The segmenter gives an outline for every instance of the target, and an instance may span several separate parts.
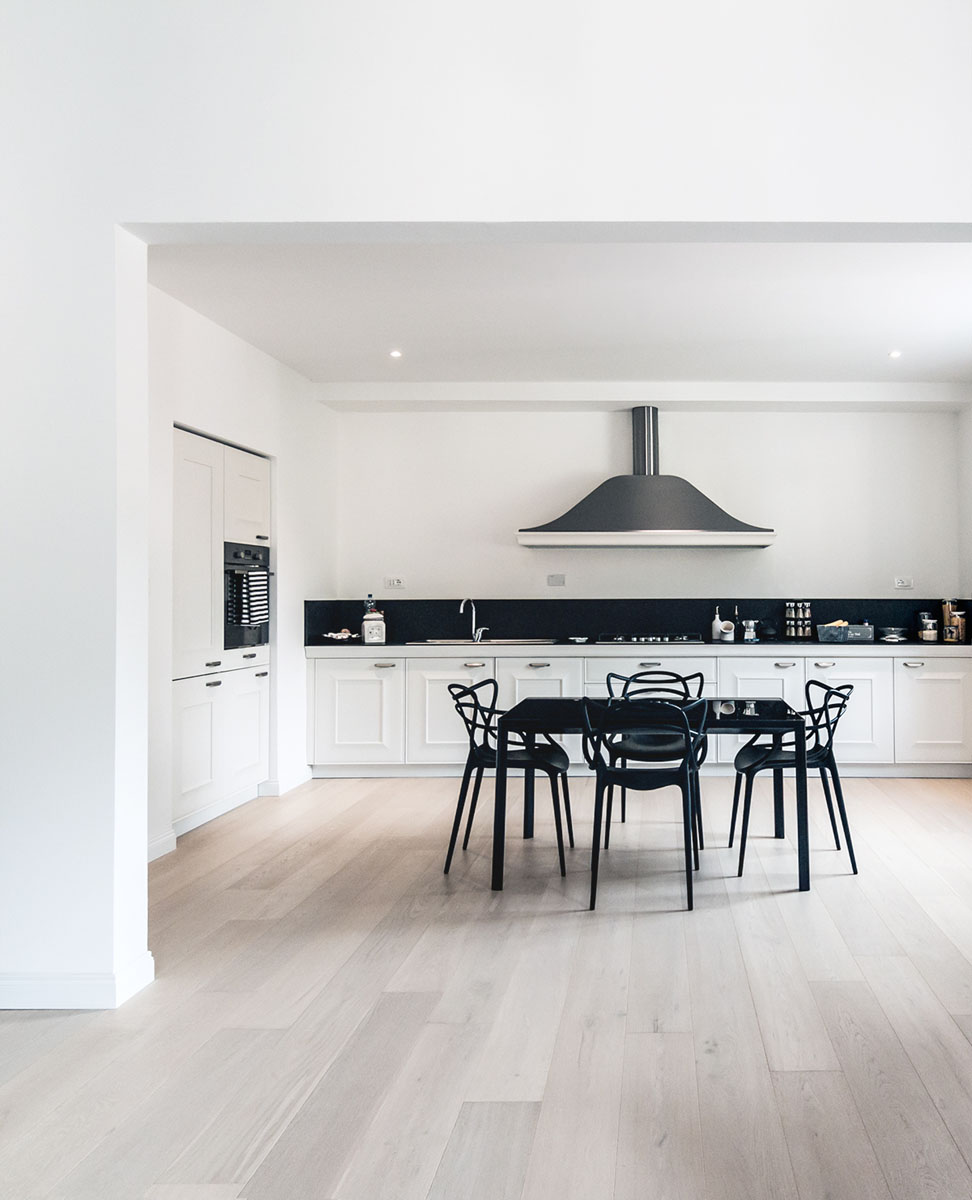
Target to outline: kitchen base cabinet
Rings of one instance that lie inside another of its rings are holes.
[[[467,687],[493,676],[494,658],[472,654],[456,658],[410,659],[407,664],[406,749],[406,763],[465,763],[469,748],[469,740],[463,723],[448,688],[452,683]]]
[[[405,660],[377,656],[373,659],[314,660],[309,725],[309,762],[319,764],[404,763],[405,691]]]
[[[897,763],[967,763],[972,761],[972,658],[948,659],[915,656],[898,660],[894,663],[895,759]]]
[[[257,796],[259,786],[269,775],[269,671],[265,668],[253,668],[178,680],[173,683],[173,730],[174,752],[173,792],[173,830],[178,836]]]
[[[804,662],[802,657],[781,653],[771,656],[722,658],[718,664],[718,696],[726,698],[744,697],[783,699],[799,712],[805,706],[804,683]],[[717,761],[731,764],[737,751],[749,739],[725,735],[715,738]]]
[[[836,731],[834,746],[838,767],[846,763],[889,763],[894,761],[895,749],[894,736],[893,661],[886,658],[851,658],[831,659],[824,656],[806,659],[806,677],[836,687],[851,683],[854,690]]]
[[[496,676],[499,687],[499,707],[505,711],[524,698],[537,696],[546,697],[576,696],[583,694],[584,680],[584,660],[580,658],[557,658],[540,654],[526,658],[500,658],[496,664]],[[571,762],[583,762],[582,739],[576,735],[555,738],[567,751]]]

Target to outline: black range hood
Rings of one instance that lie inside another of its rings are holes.
[[[767,546],[774,540],[776,531],[738,521],[682,477],[658,474],[658,409],[645,406],[632,409],[634,474],[609,478],[560,517],[543,525],[517,530],[518,544],[531,546]]]

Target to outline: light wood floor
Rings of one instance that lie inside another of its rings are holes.
[[[509,838],[506,891],[489,891],[489,813],[447,878],[441,872],[457,780],[317,781],[281,798],[253,803],[180,839],[178,850],[151,868],[151,936],[158,981],[115,1013],[0,1013],[0,1196],[14,1200],[577,1200],[953,1200],[972,1197],[972,787],[969,781],[847,780],[846,789],[861,873],[851,877],[845,854],[832,850],[818,786],[812,785],[813,891],[797,893],[794,847],[771,838],[771,794],[758,784],[746,876],[738,881],[726,842],[730,780],[704,781],[707,839],[693,913],[683,911],[674,792],[637,796],[602,862],[598,911],[586,911],[591,804],[590,781],[578,779],[573,789],[578,845],[560,879],[546,795],[538,783],[537,839]],[[514,788],[510,833],[520,810]]]

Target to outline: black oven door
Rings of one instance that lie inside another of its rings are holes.
[[[269,547],[255,546],[226,542],[224,550],[224,649],[263,645],[269,643],[270,595]]]

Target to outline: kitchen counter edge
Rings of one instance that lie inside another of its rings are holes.
[[[546,656],[553,658],[612,658],[617,657],[688,658],[701,656],[732,657],[796,657],[841,658],[854,657],[908,658],[925,657],[943,658],[972,657],[972,644],[855,642],[849,643],[656,643],[570,644],[560,643],[478,644],[457,642],[444,644],[408,644],[362,645],[358,643],[305,647],[306,659],[326,659],[345,658],[364,659],[384,656],[399,659],[426,658],[453,658],[471,655],[494,658],[516,658]]]

